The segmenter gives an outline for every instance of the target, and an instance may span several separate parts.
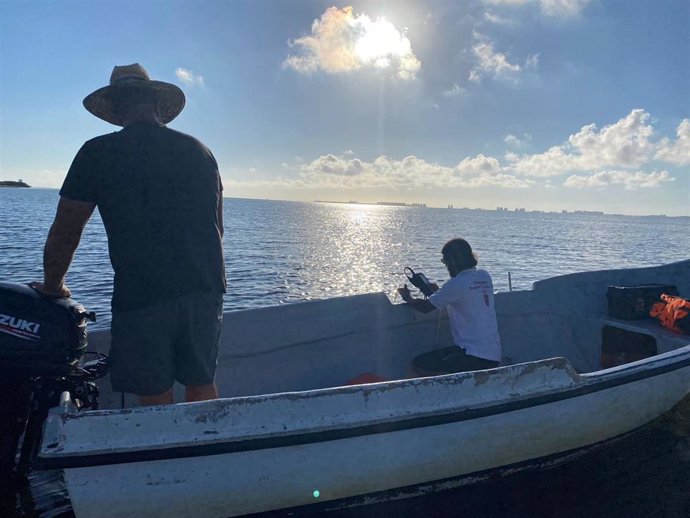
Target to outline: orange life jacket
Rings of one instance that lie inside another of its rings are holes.
[[[690,320],[690,301],[679,297],[662,294],[660,297],[663,301],[654,304],[649,312],[650,316],[654,317],[666,328],[678,333],[687,332],[688,324]]]

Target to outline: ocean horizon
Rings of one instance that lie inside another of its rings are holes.
[[[348,200],[332,200],[324,199],[300,200],[264,197],[228,196],[223,199],[231,199],[253,201],[308,203],[339,204],[369,206],[396,206],[414,208],[444,209],[478,211],[554,214],[571,215],[601,215],[625,217],[638,217],[643,218],[650,217],[690,219],[690,215],[676,214],[636,214],[612,212],[607,212],[603,210],[579,209],[563,209],[557,210],[537,209],[522,207],[507,207],[499,206],[495,208],[485,207],[474,207],[466,205],[458,206],[454,204],[438,205],[431,204],[423,201],[413,202],[382,200],[370,201]],[[24,186],[12,185],[2,185],[5,184],[23,182],[22,180],[0,180],[0,189],[24,189],[45,190],[59,192],[60,188],[55,187],[28,185]]]

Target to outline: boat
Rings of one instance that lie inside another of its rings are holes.
[[[33,469],[62,469],[76,517],[225,517],[270,512],[289,514],[355,507],[460,487],[528,470],[549,468],[608,445],[636,431],[670,411],[690,394],[690,336],[667,331],[652,319],[625,320],[609,317],[607,287],[653,284],[675,285],[681,295],[690,296],[690,260],[656,267],[582,272],[535,282],[531,290],[497,293],[495,299],[504,357],[496,369],[406,380],[409,361],[420,352],[451,344],[447,319],[437,313],[421,314],[378,293],[225,313],[217,381],[221,400],[137,408],[135,400],[110,391],[108,380],[100,382],[100,410],[77,410],[68,393],[48,415]],[[109,337],[107,330],[89,334],[89,350],[107,352]],[[627,345],[643,338],[654,347],[644,355],[626,355]],[[359,383],[367,372],[385,381]],[[618,344],[607,343],[614,329]]]

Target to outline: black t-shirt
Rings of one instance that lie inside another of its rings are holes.
[[[115,272],[112,306],[115,311],[150,305],[180,294],[202,292],[224,292],[226,283],[221,237],[222,222],[218,220],[217,209],[222,185],[216,161],[208,148],[194,138],[161,125],[149,123],[136,123],[114,133],[97,137],[85,143],[76,155],[59,194],[73,200],[96,203],[107,233],[111,263]]]

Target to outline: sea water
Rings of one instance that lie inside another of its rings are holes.
[[[224,202],[225,237],[224,246],[228,287],[224,308],[230,311],[380,291],[395,299],[395,289],[406,281],[403,272],[405,265],[425,273],[429,279],[440,284],[448,278],[439,250],[448,239],[464,236],[479,255],[480,266],[492,273],[495,291],[509,290],[509,272],[513,289],[529,289],[533,282],[558,275],[581,271],[658,265],[690,258],[690,217],[678,218],[482,210],[261,200],[226,198]],[[60,198],[56,189],[0,189],[0,281],[25,282],[42,279],[42,250]],[[66,279],[74,298],[99,315],[91,329],[109,327],[112,274],[104,229],[97,210],[87,226]]]

